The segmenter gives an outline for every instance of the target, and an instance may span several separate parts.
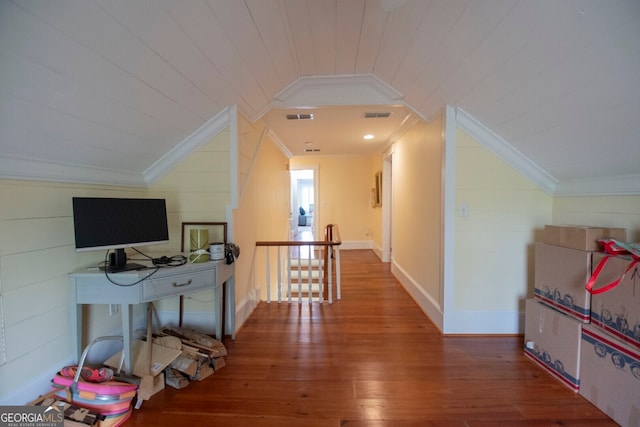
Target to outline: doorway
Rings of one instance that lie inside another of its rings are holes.
[[[317,222],[318,222],[317,213],[317,167],[302,166],[299,168],[293,168],[290,170],[291,184],[291,193],[290,197],[291,203],[291,236],[292,240],[316,240]]]

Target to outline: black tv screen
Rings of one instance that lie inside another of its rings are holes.
[[[169,240],[165,199],[108,198],[73,197],[73,213],[76,251],[84,251],[104,249],[120,249],[128,247],[167,243]]]

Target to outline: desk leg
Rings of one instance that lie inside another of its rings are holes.
[[[223,339],[223,286],[225,285],[214,286],[214,308],[213,306],[215,321],[215,338],[220,341],[224,340]]]
[[[224,303],[226,308],[225,313],[226,318],[225,325],[225,331],[222,332],[230,336],[235,341],[235,333],[236,329],[235,324],[235,275],[232,275],[225,283],[224,285],[226,289],[225,295],[225,299]]]
[[[77,363],[81,362],[80,361],[81,355],[83,351],[82,344],[83,318],[83,305],[73,302],[71,306],[71,311],[72,319],[71,323],[72,327],[71,335],[73,343],[75,350],[75,355],[77,358]]]
[[[122,321],[123,337],[123,351],[124,357],[125,373],[129,375],[133,375],[132,369],[133,367],[131,346],[133,334],[132,318],[133,316],[133,305],[129,304],[121,304]]]

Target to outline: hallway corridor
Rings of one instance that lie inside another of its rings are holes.
[[[392,427],[581,426],[616,426],[606,416],[580,396],[572,392],[523,357],[522,337],[443,337],[390,273],[389,264],[384,264],[369,250],[344,250],[342,254],[342,300],[332,304],[260,303],[249,319],[239,330],[235,341],[227,341],[227,366],[202,382],[193,382],[183,390],[165,389],[136,410],[126,426],[252,426],[303,427],[323,426]]]

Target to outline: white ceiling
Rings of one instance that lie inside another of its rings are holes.
[[[106,181],[140,183],[147,170],[233,104],[252,120],[262,118],[292,154],[301,153],[306,141],[326,155],[384,146],[411,120],[434,117],[447,105],[455,106],[559,182],[610,182],[614,191],[640,192],[640,1],[634,0],[73,0],[0,0],[0,177],[47,177],[47,170],[58,179],[90,181],[94,173]],[[300,129],[302,123],[284,122],[283,113],[314,111],[317,117],[310,129]],[[391,111],[390,119],[361,119],[362,112]],[[360,137],[366,131],[378,137],[368,146]],[[319,86],[299,83],[326,77]]]

